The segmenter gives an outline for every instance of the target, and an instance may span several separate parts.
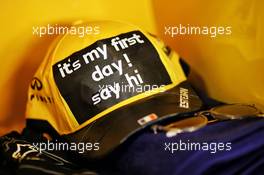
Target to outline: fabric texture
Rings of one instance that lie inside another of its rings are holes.
[[[64,151],[58,151],[40,153],[30,146],[33,142],[46,140],[43,137],[26,129],[21,135],[15,132],[10,133],[0,139],[1,144],[0,161],[0,174],[59,174],[129,174],[146,175],[165,174],[165,175],[190,174],[263,174],[264,170],[264,119],[254,119],[234,120],[212,123],[197,131],[189,133],[182,133],[170,138],[166,137],[166,134],[162,132],[155,134],[149,129],[145,130],[133,137],[116,152],[107,159],[97,163],[93,168],[84,161],[80,162],[76,158]],[[180,141],[182,143],[203,143],[203,148],[208,148],[208,150],[176,150],[176,142],[179,146]],[[215,149],[215,143],[218,144],[223,143],[221,149]],[[174,149],[172,152],[172,144],[174,143]],[[225,144],[232,143],[227,147]],[[169,144],[170,142],[170,146],[166,148]]]

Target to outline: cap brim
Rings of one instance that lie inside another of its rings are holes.
[[[95,160],[103,158],[128,139],[131,135],[152,124],[162,120],[177,116],[179,114],[200,110],[202,103],[199,97],[188,83],[185,81],[180,84],[174,88],[170,90],[154,96],[136,102],[123,107],[112,112],[88,125],[82,129],[68,135],[63,136],[68,142],[81,143],[81,142],[88,143],[99,143],[99,150],[95,151],[87,151],[79,155],[83,158],[90,160]],[[180,88],[188,89],[188,104],[189,108],[180,107],[181,99]],[[144,117],[149,115],[154,113],[157,118],[143,125],[139,125],[138,121]]]

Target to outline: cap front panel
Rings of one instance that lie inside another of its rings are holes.
[[[71,111],[79,124],[81,124],[106,110],[125,100],[133,97],[146,91],[156,89],[173,83],[155,48],[147,38],[139,31],[133,31],[131,32],[125,33],[105,39],[96,41],[96,42],[81,50],[76,52],[53,65],[53,76],[60,93],[67,103]]]

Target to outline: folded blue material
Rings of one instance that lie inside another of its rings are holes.
[[[166,133],[161,133],[155,134],[149,131],[145,131],[139,135],[122,150],[122,153],[116,154],[115,159],[114,172],[121,174],[154,175],[159,175],[163,174],[167,175],[186,174],[249,174],[264,174],[264,119],[260,118],[235,120],[212,123],[197,131],[189,133],[182,133],[170,138],[166,137]],[[180,144],[184,145],[185,144],[185,149],[180,150]],[[189,148],[186,146],[189,143]]]
[[[183,133],[168,138],[164,132],[155,134],[150,130],[147,129],[130,138],[120,149],[107,160],[97,162],[94,168],[88,162],[78,162],[77,157],[70,156],[67,151],[54,151],[49,153],[41,154],[32,148],[32,144],[37,139],[41,139],[41,136],[37,133],[27,131],[20,134],[13,132],[0,138],[0,174],[19,174],[23,175],[30,174],[89,174],[140,175],[188,175],[193,174],[197,175],[206,174],[240,174],[245,175],[260,174],[264,174],[264,118],[250,118],[252,119],[233,120],[211,123],[195,132]],[[20,161],[14,157],[21,157]],[[21,148],[19,152],[17,148]],[[22,160],[22,155],[25,155]]]

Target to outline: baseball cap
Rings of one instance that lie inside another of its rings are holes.
[[[181,113],[198,110],[202,105],[200,99],[186,80],[186,77],[180,62],[180,57],[155,36],[133,25],[120,22],[108,21],[99,21],[95,22],[85,23],[81,25],[99,26],[100,32],[96,34],[82,36],[66,34],[57,38],[51,46],[44,59],[34,76],[28,90],[28,101],[26,111],[26,119],[35,125],[34,127],[49,133],[49,129],[45,130],[41,122],[50,124],[50,128],[54,129],[59,136],[69,143],[98,143],[97,148],[80,153],[80,156],[90,160],[96,160],[104,157],[110,153],[121,144],[125,142],[129,137],[138,131],[154,123]]]

